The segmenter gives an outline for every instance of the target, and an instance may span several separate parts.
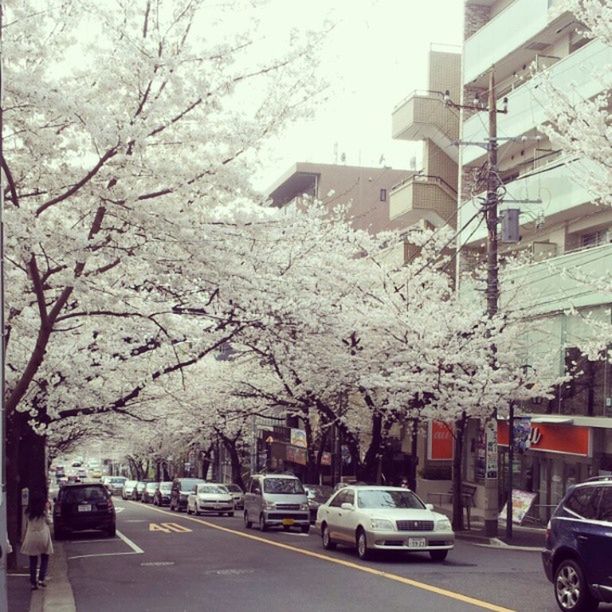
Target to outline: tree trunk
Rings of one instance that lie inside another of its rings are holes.
[[[232,481],[244,490],[245,488],[242,476],[242,462],[237,447],[237,441],[223,437],[222,439],[225,447],[230,456],[232,476]]]
[[[24,419],[21,413],[13,412],[7,419],[6,444],[6,465],[7,503],[7,526],[9,538],[13,551],[8,557],[7,562],[8,569],[17,569],[17,552],[19,545],[21,526],[20,497],[21,482],[19,468],[19,458],[21,438],[21,429]]]
[[[464,530],[463,511],[462,482],[462,461],[464,437],[467,417],[464,412],[460,419],[456,420],[455,427],[453,467],[452,501],[453,505],[452,524],[454,531]]]

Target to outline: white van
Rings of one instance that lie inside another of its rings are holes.
[[[251,528],[253,523],[257,523],[261,531],[266,531],[269,527],[278,526],[288,530],[292,527],[299,527],[303,533],[308,533],[310,527],[309,510],[307,495],[300,480],[295,475],[271,474],[254,475],[251,479],[244,500],[244,522],[246,528]]]

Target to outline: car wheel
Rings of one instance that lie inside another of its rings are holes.
[[[444,561],[446,559],[448,552],[448,550],[433,550],[429,553],[432,560],[438,562]]]
[[[327,550],[332,550],[336,548],[336,543],[332,541],[329,528],[327,524],[324,524],[322,530],[322,541],[323,547]]]
[[[301,533],[306,534],[310,533],[309,532],[310,526],[309,524],[307,525],[302,525],[301,528]]]
[[[268,527],[268,526],[266,523],[263,513],[260,515],[259,524],[260,531],[264,532],[267,531]]]
[[[248,513],[245,511],[243,517],[244,515],[244,524],[245,528],[249,529],[252,528],[252,521],[250,521],[248,517]]]
[[[365,532],[361,528],[357,531],[356,538],[357,554],[360,559],[365,560],[370,557],[370,551],[367,546],[367,538]]]
[[[596,609],[597,605],[590,592],[581,567],[577,562],[572,559],[566,559],[561,561],[556,570],[554,581],[555,597],[560,608],[565,611],[578,612],[583,612]]]

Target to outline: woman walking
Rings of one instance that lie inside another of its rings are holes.
[[[32,590],[36,590],[39,585],[45,587],[49,556],[53,551],[50,529],[50,518],[48,512],[48,503],[46,497],[39,493],[31,494],[26,515],[26,530],[21,549],[22,554],[29,555],[30,577]],[[38,558],[40,554],[40,567],[38,570]]]

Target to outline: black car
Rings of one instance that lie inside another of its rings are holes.
[[[545,573],[548,579],[553,583],[555,596],[559,607],[566,612],[581,612],[595,609],[599,602],[612,602],[612,477],[597,477],[570,488],[552,516],[547,529],[546,538],[546,548],[542,554]]]
[[[194,478],[175,478],[172,484],[169,506],[170,506],[170,510],[179,511],[186,511],[188,495],[196,484],[203,483],[204,479]]]
[[[321,504],[325,503],[334,492],[334,490],[331,486],[323,485],[309,485],[303,485],[307,495],[311,523],[315,523],[316,521],[318,509]]]
[[[80,483],[78,484],[67,484],[61,487],[55,500],[53,512],[53,521],[55,538],[59,540],[64,538],[69,532],[88,530],[101,530],[111,537],[115,535],[116,525],[116,514],[110,493],[104,484],[98,483]]]
[[[169,505],[172,487],[173,482],[170,481],[166,482],[160,482],[157,489],[154,493],[153,500],[153,504],[159,506]]]

